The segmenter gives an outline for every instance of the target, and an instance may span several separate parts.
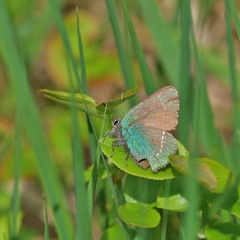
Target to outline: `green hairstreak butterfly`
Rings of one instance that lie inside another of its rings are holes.
[[[176,140],[169,131],[171,131],[175,129],[178,123],[178,117],[179,105],[178,92],[176,88],[172,86],[167,86],[160,89],[151,95],[146,99],[135,106],[126,114],[122,120],[118,118],[113,121],[113,127],[111,131],[106,134],[118,139],[112,143],[112,152],[114,155],[114,147],[119,146],[123,147],[127,153],[127,158],[130,156],[138,165],[145,169],[150,165],[153,172],[156,172],[160,169],[165,167],[169,163],[168,156],[175,153],[177,149],[177,144]]]

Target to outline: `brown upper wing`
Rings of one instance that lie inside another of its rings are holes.
[[[151,95],[145,100],[134,107],[126,114],[122,121],[122,126],[127,127],[132,125],[136,123],[140,123],[144,125],[166,131],[170,131],[175,129],[178,123],[178,117],[179,105],[178,92],[176,88],[172,86],[167,86],[162,88]]]

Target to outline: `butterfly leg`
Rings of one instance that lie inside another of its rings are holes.
[[[125,165],[128,166],[127,161],[130,156],[130,152],[128,148],[124,148],[127,153],[126,156],[125,161]]]
[[[107,136],[111,137],[115,137],[115,134],[111,131],[109,131],[105,133],[103,137],[103,141],[101,142],[104,142]]]
[[[113,141],[112,144],[112,153],[111,157],[113,157],[114,153],[114,151],[115,147],[120,146],[124,147],[123,146],[123,145],[121,141],[119,140],[115,140],[117,141]]]
[[[118,140],[115,141],[111,143],[113,144],[111,145],[112,149],[112,153],[110,157],[112,158],[114,154],[114,149],[117,145],[118,147]]]
[[[103,137],[102,143],[103,141],[103,144],[108,134],[108,132],[106,132]]]

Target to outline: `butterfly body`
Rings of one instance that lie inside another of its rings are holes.
[[[171,131],[175,129],[178,122],[178,118],[179,102],[177,89],[171,86],[167,86],[155,92],[145,100],[134,107],[126,114],[122,120],[118,119],[115,120],[112,131],[107,135],[118,138],[113,143],[112,147],[119,146],[123,147],[127,153],[127,157],[129,156],[138,164],[145,169],[150,165],[153,172],[155,172],[164,167],[169,163],[168,158],[169,155],[175,153],[177,149],[177,144],[175,138],[167,131]]]

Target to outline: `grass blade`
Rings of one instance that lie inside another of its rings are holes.
[[[236,7],[234,3],[234,0],[230,0],[227,2],[229,2],[231,9],[233,17],[233,19],[235,23],[236,28],[239,41],[240,41],[240,21]]]
[[[11,232],[10,234],[11,238],[16,238],[18,233],[18,226],[20,207],[20,203],[21,199],[19,191],[19,184],[21,173],[22,152],[21,143],[21,124],[20,120],[21,118],[20,113],[18,110],[17,115],[16,132],[14,144],[14,171],[14,186],[12,198],[12,211],[11,228]]]
[[[79,15],[78,8],[76,9],[77,21],[77,34],[78,38],[79,52],[80,60],[81,72],[82,86],[82,90],[84,94],[86,94],[88,93],[87,82],[87,76],[85,64],[84,57],[84,50],[82,42],[81,34],[80,30]]]
[[[158,56],[162,63],[170,79],[170,82],[174,84],[178,89],[181,81],[180,77],[180,50],[175,37],[169,26],[166,23],[155,0],[149,0],[147,1],[143,0],[139,0],[138,2],[145,21],[149,28],[152,33],[152,36],[157,48],[157,52]]]
[[[206,80],[203,68],[198,51],[195,39],[193,32],[192,34],[193,52],[195,61],[196,69],[196,74],[197,82],[195,90],[199,92],[194,95],[199,97],[199,105],[199,119],[198,121],[200,125],[198,126],[199,130],[197,136],[199,132],[200,141],[204,148],[204,149],[209,156],[216,158],[222,161],[224,156],[222,144],[220,139],[221,139],[215,127],[213,114],[209,100],[207,91]],[[214,156],[212,156],[213,149],[217,147],[220,151]],[[198,118],[195,115],[194,118]],[[208,137],[211,136],[211,138]]]
[[[75,192],[76,202],[76,224],[77,228],[76,239],[83,239],[90,240],[91,238],[90,224],[88,204],[87,203],[87,198],[85,185],[84,178],[84,158],[83,154],[82,145],[79,141],[80,137],[79,132],[78,119],[78,115],[76,105],[75,107],[73,102],[72,104],[72,108],[73,134],[73,159],[74,165],[73,163],[74,173]]]
[[[49,0],[50,6],[58,28],[61,35],[66,52],[70,60],[71,66],[73,67],[74,75],[79,86],[79,92],[82,93],[83,89],[82,85],[82,81],[79,74],[74,56],[67,33],[59,8],[58,3],[56,0]]]
[[[83,145],[81,139],[81,134],[79,126],[78,111],[77,103],[74,98],[74,94],[73,81],[71,71],[71,67],[69,61],[67,61],[68,72],[69,74],[70,92],[71,96],[70,101],[71,116],[72,124],[72,154],[73,164],[74,186],[75,199],[76,215],[76,235],[75,239],[83,239],[90,240],[91,238],[90,221],[88,204],[87,203],[87,197],[85,184],[84,177],[84,165],[85,161],[83,151]],[[84,96],[83,98],[85,106],[87,105]],[[89,114],[87,106],[87,114]]]
[[[47,208],[46,199],[44,195],[43,201],[43,205],[44,219],[44,240],[48,240],[50,239],[49,234],[49,228],[48,217]]]
[[[233,158],[237,158],[238,156],[240,146],[239,131],[240,127],[239,106],[238,101],[239,103],[238,89],[238,85],[236,73],[236,61],[234,45],[232,29],[232,23],[230,11],[229,1],[225,1],[225,16],[226,18],[227,36],[228,53],[229,67],[232,92],[233,112],[233,129],[234,133],[233,148]],[[234,166],[232,166],[234,171],[236,169],[238,174],[239,172],[239,167]],[[238,160],[238,166],[239,166],[240,162]]]
[[[181,47],[180,75],[181,83],[179,86],[179,93],[180,91],[179,99],[181,104],[180,109],[179,116],[179,120],[178,135],[181,142],[187,147],[189,146],[189,129],[191,118],[190,120],[191,113],[189,114],[189,107],[191,101],[192,85],[190,79],[190,44],[189,37],[191,29],[192,20],[191,19],[190,6],[190,2],[191,1],[187,0],[182,2],[181,7]]]
[[[58,179],[58,176],[53,165],[48,152],[47,146],[45,142],[38,113],[37,108],[28,85],[26,74],[12,35],[10,21],[4,1],[0,1],[0,27],[4,33],[1,38],[0,46],[7,68],[12,85],[15,87],[17,108],[22,113],[21,117],[34,152],[37,161],[41,179],[53,213],[58,234],[60,239],[70,239],[73,234],[73,225],[64,200],[63,190]]]
[[[124,43],[119,21],[118,16],[117,10],[115,5],[115,1],[109,0],[105,0],[110,20],[115,39],[116,45],[117,47],[120,60],[120,63],[123,75],[127,89],[133,88],[135,86],[136,82],[132,69],[130,66],[132,65],[129,54],[127,52]],[[136,98],[134,98],[130,100],[131,105],[137,104],[136,103]]]
[[[132,43],[138,62],[139,66],[142,76],[145,88],[148,95],[149,95],[155,91],[156,89],[156,87],[151,73],[145,58],[141,47],[138,41],[135,30],[128,11],[126,4],[124,0],[122,0],[122,4],[124,12],[124,16],[126,20]]]

